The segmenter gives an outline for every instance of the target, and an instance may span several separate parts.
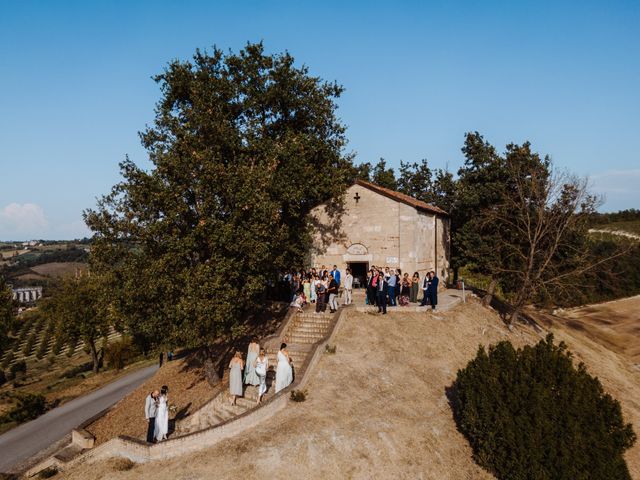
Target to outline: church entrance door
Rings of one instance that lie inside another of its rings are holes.
[[[368,267],[368,262],[349,262],[348,265],[354,278],[353,287],[356,288],[362,288],[366,287],[366,282]]]

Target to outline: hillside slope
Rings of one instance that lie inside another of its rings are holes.
[[[465,365],[475,354],[479,344],[490,344],[507,338],[517,345],[535,342],[545,335],[522,326],[510,334],[495,314],[474,302],[447,312],[434,315],[413,313],[379,316],[350,311],[336,335],[337,353],[324,355],[312,374],[306,402],[291,405],[268,421],[228,441],[199,453],[167,461],[134,466],[131,470],[121,471],[121,463],[114,460],[92,465],[81,465],[64,474],[64,478],[88,480],[102,478],[125,479],[276,478],[369,478],[486,479],[494,478],[473,462],[468,444],[456,429],[445,390],[454,380],[457,370]],[[558,327],[557,336],[567,340],[571,349],[587,362],[590,371],[601,377],[606,388],[622,401],[625,417],[639,429],[640,407],[633,399],[640,398],[640,374],[623,358],[575,332]],[[640,449],[636,446],[627,456],[634,478],[640,478]]]

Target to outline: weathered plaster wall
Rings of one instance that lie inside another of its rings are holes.
[[[417,270],[422,276],[426,271],[438,268],[438,274],[442,277],[442,270],[448,268],[448,227],[448,219],[439,217],[420,211],[413,207],[372,191],[365,187],[355,184],[347,190],[345,200],[345,212],[342,218],[342,238],[323,238],[330,243],[323,253],[311,253],[311,264],[316,267],[337,265],[343,271],[348,262],[366,262],[370,265],[385,266],[401,269],[412,274]],[[322,223],[328,220],[322,206],[313,212]],[[314,242],[316,251],[322,245],[320,233],[317,233]]]

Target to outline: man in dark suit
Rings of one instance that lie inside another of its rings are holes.
[[[387,304],[387,298],[388,284],[385,278],[383,273],[379,270],[376,286],[376,292],[378,308],[378,313],[382,312],[383,314],[387,314],[386,308]]]
[[[438,288],[439,280],[434,271],[430,272],[431,279],[429,291],[429,300],[432,307],[432,311],[435,311],[438,301],[437,294],[438,296]]]

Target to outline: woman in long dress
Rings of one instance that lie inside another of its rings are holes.
[[[160,395],[158,396],[155,423],[154,436],[156,441],[159,442],[163,440],[166,440],[168,432],[168,388],[165,384],[161,389]]]
[[[255,338],[254,337],[249,345],[246,360],[246,365],[244,377],[244,383],[249,385],[258,386],[260,381],[256,373],[254,364],[260,350],[260,347]]]
[[[268,357],[267,357],[264,349],[260,349],[260,353],[254,362],[255,372],[259,379],[259,383],[257,403],[258,404],[260,403],[263,396],[266,392],[267,388],[266,383],[266,377],[268,369]]]
[[[278,360],[276,372],[276,382],[275,393],[277,393],[291,384],[293,380],[293,373],[291,365],[292,361],[286,349],[286,343],[282,343],[279,351],[277,355],[277,360]]]
[[[229,365],[230,371],[230,376],[229,385],[231,397],[232,397],[231,404],[236,405],[236,398],[243,395],[242,371],[244,364],[242,359],[242,355],[240,351],[237,350]]]
[[[410,300],[413,304],[418,302],[418,297],[420,280],[419,273],[416,271],[413,275],[411,282],[411,289]]]

